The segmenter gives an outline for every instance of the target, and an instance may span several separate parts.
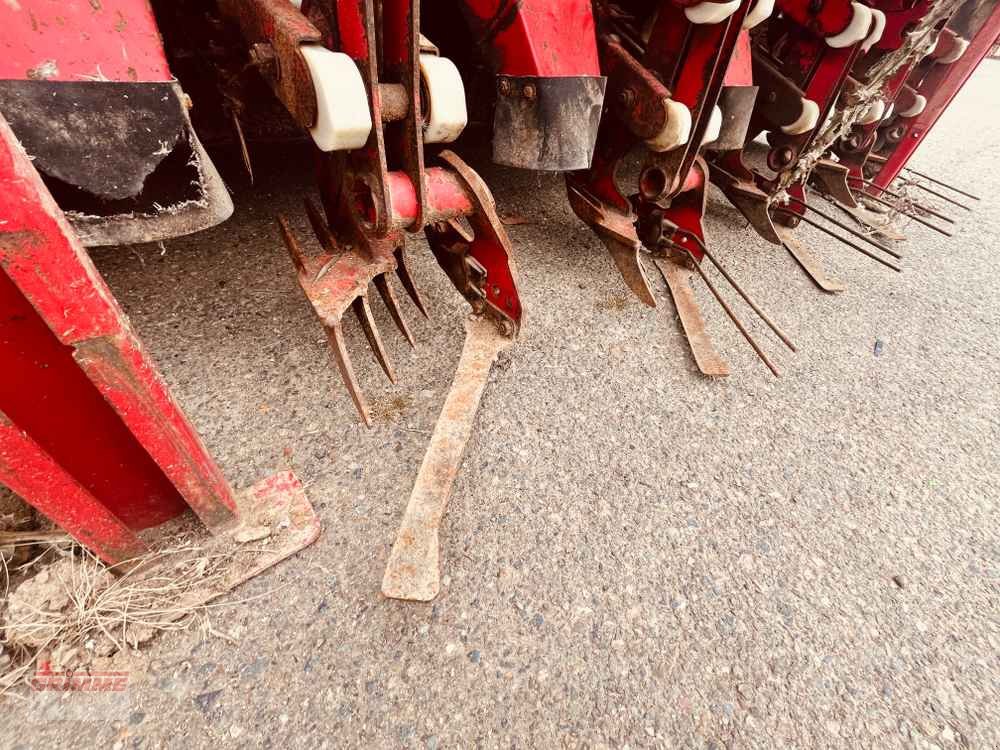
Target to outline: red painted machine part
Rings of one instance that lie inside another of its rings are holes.
[[[887,188],[897,176],[943,112],[1000,37],[1000,3],[998,3],[982,27],[970,42],[969,46],[961,57],[953,63],[945,65],[937,64],[921,83],[918,91],[928,99],[924,111],[918,116],[909,121],[909,131],[888,157],[873,180],[878,187]]]
[[[591,0],[517,0],[464,0],[468,17],[480,44],[490,48],[496,72],[511,76],[539,76],[548,77],[600,75],[593,13]]]
[[[0,45],[0,79],[32,79],[56,81],[104,80],[133,82],[172,81],[156,22],[148,0],[5,0],[0,5],[0,27],[2,34]]]

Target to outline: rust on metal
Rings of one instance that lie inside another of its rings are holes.
[[[775,227],[782,244],[788,252],[798,263],[813,282],[822,290],[829,293],[835,293],[843,291],[845,287],[840,281],[830,278],[826,273],[818,258],[794,236],[794,233],[785,227],[779,225]]]
[[[730,374],[729,366],[714,347],[705,329],[705,323],[688,281],[689,276],[679,264],[670,259],[655,257],[654,262],[663,276],[672,296],[686,337],[699,370],[704,374],[711,377],[724,377]]]
[[[457,371],[418,474],[386,567],[381,590],[386,597],[415,601],[432,601],[440,591],[440,525],[446,509],[452,486],[461,465],[462,458],[492,366],[499,354],[513,344],[513,339],[500,333],[495,322],[480,316],[470,316],[466,323],[466,338]]]

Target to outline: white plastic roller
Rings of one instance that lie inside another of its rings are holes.
[[[926,107],[927,101],[926,97],[920,94],[915,94],[913,103],[905,109],[896,110],[899,117],[906,118],[916,117],[922,113]]]
[[[324,151],[335,151],[362,148],[367,141],[373,127],[367,94],[361,74],[352,58],[344,53],[334,52],[318,44],[301,45],[300,50],[309,70],[313,82],[317,105],[317,120],[310,133],[318,148]]]
[[[468,123],[468,116],[464,86],[458,69],[450,59],[427,54],[420,54],[420,69],[425,92],[427,96],[424,131],[424,143],[449,143],[458,138]]]
[[[870,32],[861,45],[861,52],[866,53],[880,40],[884,32],[886,24],[886,18],[885,13],[877,9],[869,9],[872,15],[873,21],[872,27]]]
[[[885,101],[881,98],[875,100],[870,104],[862,115],[858,119],[859,124],[866,125],[880,121],[884,116],[886,108]]]
[[[702,145],[708,144],[718,139],[720,134],[723,121],[723,115],[720,107],[716,105],[712,110],[709,121],[702,139]]]
[[[815,128],[818,122],[820,114],[820,110],[818,105],[815,101],[804,98],[801,101],[802,108],[799,117],[792,123],[781,126],[781,131],[789,135],[799,135],[807,132]]]
[[[686,105],[671,99],[665,99],[663,103],[667,115],[665,124],[661,132],[652,138],[647,140],[646,144],[651,151],[662,152],[671,150],[687,143],[689,139],[692,125],[692,119],[690,111]]]
[[[867,37],[872,26],[873,15],[870,9],[858,2],[851,2],[852,16],[847,27],[837,35],[826,37],[826,43],[831,47],[837,49],[847,47],[859,42]]]
[[[706,1],[683,9],[685,16],[691,23],[700,25],[717,24],[730,17],[740,6],[742,0],[733,0],[724,3],[712,2]]]
[[[755,27],[771,16],[774,10],[775,0],[758,0],[745,17],[742,25],[743,29],[751,29]]]
[[[958,60],[965,52],[969,45],[969,40],[958,37],[956,37],[954,41],[954,47],[945,56],[938,58],[937,62],[941,64],[950,64]]]

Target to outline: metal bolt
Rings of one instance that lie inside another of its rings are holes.
[[[509,95],[511,90],[511,84],[509,80],[505,78],[501,78],[499,82],[499,92],[503,95]]]
[[[635,97],[634,92],[629,88],[625,88],[619,93],[618,100],[623,107],[629,107],[633,104]]]
[[[522,92],[525,98],[529,100],[534,100],[536,96],[536,89],[534,85],[529,83],[524,85]]]

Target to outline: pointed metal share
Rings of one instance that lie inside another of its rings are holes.
[[[404,248],[399,248],[395,251],[396,265],[396,272],[399,279],[405,290],[412,301],[425,318],[429,319],[429,315],[426,309],[408,268],[408,263]]]
[[[829,293],[835,293],[843,291],[845,287],[843,283],[838,280],[828,277],[818,258],[794,236],[792,232],[776,227],[777,232],[781,240],[782,244],[789,253],[799,264],[812,281],[822,290]]]
[[[414,338],[401,312],[392,287],[385,274],[380,274],[374,277],[375,286],[379,293],[391,316],[397,327],[414,349],[416,345]]]
[[[368,405],[364,395],[357,381],[345,342],[342,328],[340,324],[326,328],[327,337],[335,360],[344,382],[359,414],[366,425],[370,427],[372,422]]]
[[[949,189],[955,192],[977,201],[981,201],[981,198],[942,181],[920,172],[910,167],[903,167],[904,170],[912,173],[918,176],[928,180],[933,183]]]
[[[668,259],[654,256],[653,260],[661,273],[671,293],[686,337],[699,370],[706,376],[715,377],[724,377],[730,374],[729,366],[714,347],[705,329],[705,324],[684,270],[679,264]]]
[[[369,305],[366,294],[361,294],[352,303],[352,308],[379,363],[392,384],[396,382],[395,373],[389,361]]]
[[[630,290],[645,304],[650,307],[656,307],[656,302],[642,264],[639,258],[640,244],[637,240],[631,244],[622,241],[609,233],[598,231],[598,235],[607,248],[616,266]]]
[[[780,377],[780,372],[763,351],[739,320],[708,277],[690,250],[684,249],[684,251],[692,261],[695,269],[719,304],[761,360],[776,377]]]
[[[304,203],[308,219],[317,238],[324,250],[329,253],[333,253],[337,251],[337,243],[320,209],[310,197],[305,197]]]
[[[283,239],[292,261],[298,273],[304,272],[304,258],[300,247],[289,225],[287,219],[279,213],[278,220]]]

